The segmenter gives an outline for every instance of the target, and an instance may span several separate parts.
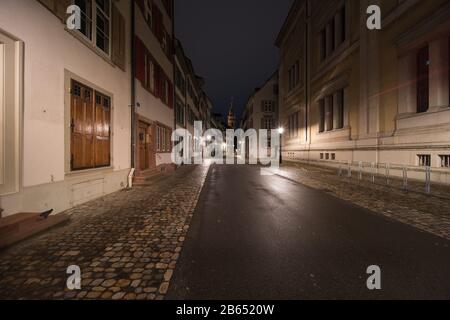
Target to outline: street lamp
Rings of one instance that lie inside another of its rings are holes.
[[[282,134],[284,133],[284,129],[283,127],[279,127],[278,129],[279,137],[279,163],[282,164]]]

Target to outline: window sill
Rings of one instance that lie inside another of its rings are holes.
[[[85,45],[89,49],[109,64],[114,67],[118,67],[112,62],[110,55],[109,57],[106,53],[99,49],[94,46],[92,42],[91,42],[85,37],[77,31],[75,30],[71,30],[66,27],[65,26],[65,30],[71,35]]]
[[[108,166],[110,167],[106,167],[98,168],[88,169],[76,171],[71,171],[65,174],[66,177],[77,177],[86,175],[90,174],[94,175],[92,174],[106,173],[113,172],[114,170],[113,166]]]
[[[318,132],[316,136],[318,140],[323,140],[342,139],[350,139],[350,126],[346,126],[346,127],[339,129],[335,129],[330,131]]]
[[[442,125],[450,123],[450,106],[445,106],[443,107],[431,107],[428,111],[421,113],[411,112],[413,113],[402,113],[397,116],[397,129],[407,129],[421,127],[426,127],[433,126]]]

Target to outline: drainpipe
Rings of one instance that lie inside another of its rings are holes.
[[[174,126],[174,130],[178,129],[177,128],[176,113],[176,96],[175,91],[176,93],[175,74],[175,70],[176,66],[175,59],[175,32],[174,5],[175,5],[173,0],[172,1],[172,6],[171,4],[172,10],[172,50],[173,52],[171,53],[173,70],[173,96]]]
[[[310,143],[309,126],[309,110],[310,106],[309,75],[309,18],[309,0],[305,1],[305,16],[306,20],[305,27],[305,62],[306,60],[305,73],[306,80],[305,87],[305,135],[306,139],[305,143],[307,143],[310,147]],[[309,159],[310,149],[308,147],[308,161]]]
[[[133,178],[135,171],[135,158],[136,146],[135,142],[136,138],[136,116],[135,109],[136,101],[135,90],[136,92],[135,83],[136,68],[135,59],[135,0],[130,1],[130,11],[131,19],[130,23],[131,25],[130,29],[131,43],[130,53],[131,71],[130,87],[131,103],[131,142],[131,164],[130,162],[131,167],[130,172],[128,178],[128,188],[132,188]]]
[[[175,71],[176,66],[175,59],[176,52],[175,47],[175,19],[174,14],[175,16],[175,10],[174,5],[175,7],[175,1],[171,0],[171,4],[172,12],[171,14],[172,18],[172,50],[171,54],[173,70],[173,93],[172,91],[173,97],[173,110],[174,120],[173,118],[174,131],[178,130],[177,129],[176,110],[177,106],[176,95]],[[177,166],[175,166],[175,169],[177,169]]]
[[[131,170],[134,174],[135,167],[136,137],[136,115],[135,111],[136,99],[135,77],[136,73],[135,54],[135,0],[131,1],[130,0],[131,20],[131,54],[130,58],[131,62],[131,80],[130,78],[131,84]]]

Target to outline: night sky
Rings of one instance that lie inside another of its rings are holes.
[[[176,37],[181,40],[186,54],[192,61],[197,74],[205,78],[206,82],[205,91],[214,104],[214,111],[225,115],[228,111],[231,97],[235,96],[235,106],[239,117],[243,107],[254,88],[263,84],[273,73],[277,68],[279,59],[278,50],[273,44],[294,0],[175,0],[175,29]]]

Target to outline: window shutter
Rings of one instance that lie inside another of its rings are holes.
[[[55,7],[55,0],[38,0],[39,2],[51,11],[53,12]]]
[[[163,32],[163,17],[162,13],[157,6],[153,3],[153,11],[155,19],[155,34],[160,43],[162,42]]]
[[[155,80],[155,96],[158,98],[162,97],[161,89],[162,87],[162,75],[160,67],[158,64],[155,64],[155,74],[154,72]]]
[[[174,94],[174,90],[172,82],[171,83],[168,79],[168,84],[169,88],[168,92],[169,97],[168,98],[168,104],[170,108],[173,108],[174,100],[173,102]],[[183,123],[184,125],[184,121],[183,119]]]
[[[57,17],[64,23],[66,22],[66,18],[68,17],[67,13],[67,9],[71,4],[71,0],[56,0],[55,3],[55,8],[54,12]]]
[[[65,23],[68,16],[66,10],[67,12],[67,8],[71,5],[71,0],[37,0],[42,4],[58,17],[63,23]]]
[[[145,84],[145,65],[144,61],[145,49],[144,45],[140,39],[136,35],[135,42],[135,53],[136,59],[135,57],[136,69],[136,77],[144,86]]]
[[[114,4],[112,10],[113,11],[112,18],[112,59],[113,63],[125,71],[125,19]]]

